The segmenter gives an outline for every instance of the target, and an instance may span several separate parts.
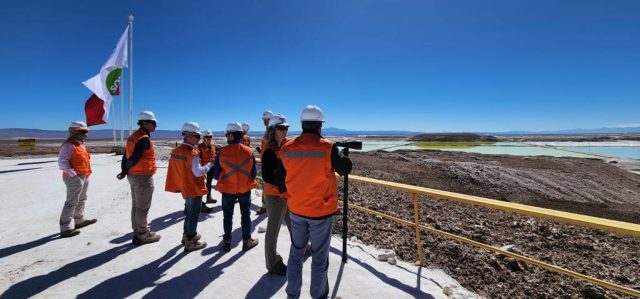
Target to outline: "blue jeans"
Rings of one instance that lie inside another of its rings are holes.
[[[240,206],[241,217],[242,235],[243,241],[251,239],[251,222],[250,215],[251,193],[250,191],[242,194],[232,194],[222,193],[223,222],[224,232],[223,240],[227,241],[231,241],[231,235],[235,200],[238,199]]]
[[[312,298],[327,298],[329,291],[328,277],[327,275],[329,263],[328,257],[330,248],[331,236],[335,216],[319,220],[310,219],[293,214],[290,214],[291,224],[291,245],[287,269],[287,281],[286,292],[289,298],[299,298],[302,284],[302,271],[305,248],[310,239],[312,253],[311,280],[310,293]]]
[[[190,198],[185,198],[186,215],[184,223],[184,232],[189,240],[197,235],[197,227],[200,211],[202,200],[202,196],[199,196]]]

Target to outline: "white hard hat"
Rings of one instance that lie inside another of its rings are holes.
[[[212,131],[210,130],[205,130],[202,132],[203,137],[212,137],[213,135]]]
[[[226,127],[225,131],[226,133],[243,132],[242,126],[237,122],[230,122]]]
[[[143,111],[138,114],[138,121],[157,121],[156,117],[154,113],[150,111]]]
[[[270,110],[266,110],[268,111],[263,112],[262,117],[263,120],[269,120],[272,115],[273,117],[273,112]]]
[[[242,123],[242,129],[245,133],[249,131],[250,129],[250,125],[247,123]]]
[[[73,121],[69,126],[70,129],[81,129],[88,130],[88,128],[85,122],[81,121]]]
[[[201,135],[200,128],[200,126],[195,122],[186,122],[182,127],[181,131],[183,135],[190,134],[194,134]]]
[[[286,117],[282,114],[274,114],[269,120],[268,128],[269,127],[280,126],[284,126],[289,127],[289,125],[286,121]]]
[[[324,122],[324,120],[323,111],[318,106],[314,105],[307,105],[303,110],[301,114],[301,121],[309,121]]]

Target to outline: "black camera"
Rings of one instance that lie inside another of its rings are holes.
[[[352,149],[361,150],[362,148],[362,142],[360,141],[345,141],[341,142],[335,142],[335,143],[338,147],[342,147]]]

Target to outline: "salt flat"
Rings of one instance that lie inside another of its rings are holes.
[[[264,234],[257,233],[257,226],[266,226],[266,217],[252,214],[252,236],[260,240],[259,246],[247,252],[241,251],[240,215],[237,207],[234,216],[234,246],[230,253],[224,253],[219,245],[222,238],[222,211],[218,201],[212,214],[201,214],[198,231],[209,245],[204,250],[184,254],[180,242],[184,217],[182,213],[183,201],[179,195],[165,192],[166,163],[161,161],[155,179],[156,188],[149,218],[151,228],[163,236],[160,242],[138,247],[131,244],[129,183],[125,180],[119,181],[114,177],[119,171],[119,157],[108,154],[98,154],[91,156],[93,169],[85,215],[98,218],[97,224],[84,228],[79,236],[68,239],[58,239],[58,219],[65,197],[65,189],[55,157],[14,160],[0,160],[0,210],[3,214],[0,218],[0,298],[121,298],[125,297],[138,298],[285,298],[286,277],[267,274],[264,264]],[[349,262],[341,264],[342,239],[335,235],[332,240],[329,271],[330,295],[345,298],[468,298],[477,296],[463,288],[453,279],[440,270],[417,267],[410,263],[400,262],[396,265],[376,261],[377,249],[357,243],[349,243]],[[286,226],[282,226],[277,249],[286,260],[290,243]],[[303,278],[302,298],[309,298],[310,259],[305,262]],[[253,211],[260,205],[260,198],[253,193]],[[213,193],[219,199],[219,193]]]

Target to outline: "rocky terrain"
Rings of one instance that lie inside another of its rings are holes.
[[[353,173],[357,175],[555,209],[631,222],[640,223],[640,176],[621,169],[600,160],[569,158],[499,156],[435,151],[403,151],[391,153],[382,152],[351,154],[355,165]],[[498,247],[513,245],[511,251],[630,288],[640,289],[640,239],[612,233],[443,200],[420,196],[421,222],[428,226]],[[442,268],[469,289],[490,298],[627,298],[626,294],[611,291],[480,249],[441,237],[422,233],[428,266]],[[401,259],[412,261],[418,260],[414,229],[350,209],[349,216],[349,236],[385,249],[393,249]],[[350,202],[407,220],[413,220],[413,204],[406,193],[360,183],[351,183],[350,188]],[[336,221],[335,232],[341,233],[341,221]]]

